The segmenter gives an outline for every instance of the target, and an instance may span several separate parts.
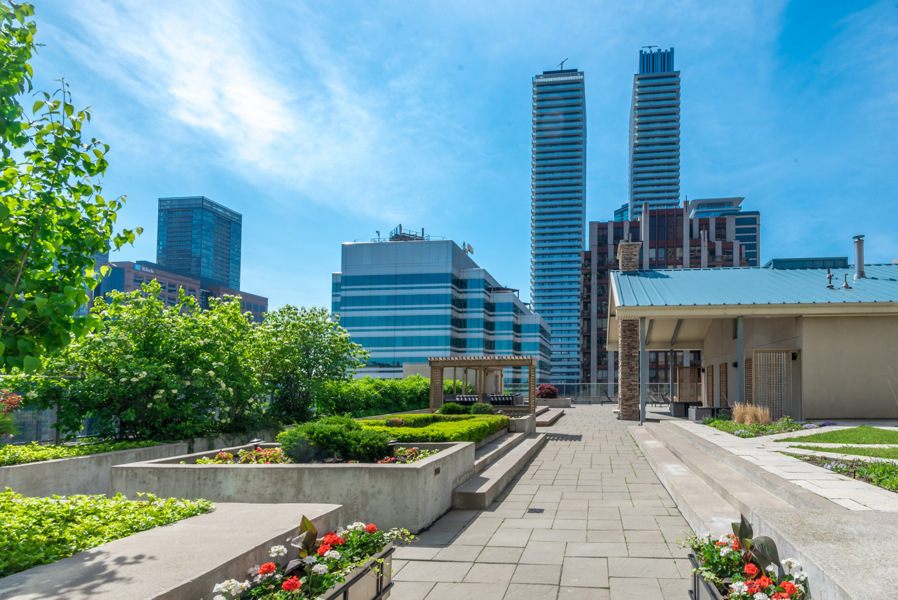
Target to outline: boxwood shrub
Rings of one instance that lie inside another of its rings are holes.
[[[508,416],[477,416],[465,415],[455,416],[433,415],[407,415],[414,418],[401,417],[404,422],[402,426],[387,426],[384,420],[366,420],[361,422],[366,430],[384,432],[390,439],[400,442],[451,442],[462,441],[479,442],[508,426]],[[429,421],[420,417],[430,417]]]
[[[385,432],[364,428],[351,418],[346,416],[330,416],[298,425],[279,434],[276,440],[281,444],[285,454],[295,462],[302,463],[320,461],[330,458],[335,458],[348,461],[373,462],[391,454],[389,443],[391,439]]]
[[[155,446],[158,442],[146,441],[135,442],[100,443],[77,445],[41,445],[35,442],[25,445],[8,445],[0,447],[0,466],[23,464],[63,458],[68,458],[115,451]]]
[[[449,402],[444,404],[439,408],[439,413],[445,415],[460,415],[469,414],[470,412],[468,408],[457,403]]]
[[[492,405],[485,403],[478,402],[473,404],[470,408],[470,412],[472,415],[481,414],[491,415],[494,413],[494,409]]]
[[[149,494],[139,500],[130,500],[120,495],[113,497],[80,495],[65,497],[25,497],[8,488],[0,494],[0,578],[38,565],[50,563],[119,538],[210,511],[215,506],[207,500],[161,499]]]

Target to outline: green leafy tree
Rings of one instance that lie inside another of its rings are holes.
[[[48,359],[42,374],[28,379],[33,387],[25,396],[30,404],[39,408],[56,408],[59,427],[69,439],[78,432],[84,419],[95,416],[99,435],[112,439],[183,439],[223,432],[245,431],[261,424],[263,407],[259,399],[259,382],[255,367],[255,325],[242,313],[237,299],[212,301],[209,310],[201,311],[195,299],[182,293],[175,306],[167,307],[159,297],[161,286],[152,280],[142,290],[129,293],[112,292],[107,299],[96,299],[92,313],[103,325]]]
[[[363,366],[369,354],[361,346],[350,341],[349,334],[325,308],[300,308],[288,305],[268,314],[260,328],[261,366],[263,384],[269,396],[271,416],[282,421],[301,421],[309,419],[313,395],[329,382],[350,379],[357,368]]]
[[[95,316],[76,316],[77,309],[88,302],[88,291],[101,279],[91,255],[134,241],[135,231],[126,230],[113,236],[113,226],[124,199],[106,200],[101,195],[102,187],[98,180],[106,170],[108,146],[83,134],[83,126],[90,121],[90,111],[75,109],[65,81],[55,94],[40,93],[28,111],[23,105],[24,96],[32,91],[32,69],[29,64],[35,45],[35,26],[31,4],[0,3],[0,312],[0,372],[20,368],[30,372],[41,366],[41,357],[60,349],[98,324]]]

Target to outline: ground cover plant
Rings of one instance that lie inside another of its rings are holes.
[[[821,452],[826,452],[850,455],[865,456],[879,458],[894,459],[898,459],[898,447],[888,448],[852,446],[829,447],[809,445],[790,445],[790,447]]]
[[[377,570],[381,568],[382,559],[372,559],[394,541],[410,542],[415,539],[407,530],[397,529],[382,531],[374,524],[355,523],[328,533],[319,538],[315,526],[304,516],[299,534],[288,542],[290,548],[282,545],[273,546],[269,550],[271,561],[253,567],[247,571],[245,580],[229,579],[214,586],[212,600],[226,600],[230,598],[245,600],[295,600],[319,598],[329,590],[343,583],[349,573],[370,561],[370,568]]]
[[[889,462],[879,461],[867,461],[860,459],[849,460],[828,458],[820,456],[801,456],[796,458],[842,475],[863,481],[894,492],[898,492],[898,465]]]
[[[797,423],[788,416],[785,416],[769,424],[755,423],[747,424],[735,422],[724,417],[716,417],[708,418],[703,421],[704,424],[725,432],[744,438],[749,438],[801,430],[803,425]]]
[[[7,488],[5,492],[0,492],[0,578],[42,564],[51,563],[104,543],[212,510],[215,505],[205,500],[160,499],[149,494],[138,500],[129,500],[119,494],[112,499],[104,496],[24,497]]]
[[[898,444],[898,429],[885,429],[863,425],[858,427],[808,435],[804,436],[778,440],[778,442],[801,443],[809,442],[824,443],[865,444]]]
[[[499,415],[460,415],[421,414],[417,415],[409,415],[388,419],[368,419],[360,421],[364,429],[383,432],[392,440],[405,443],[418,442],[457,442],[462,441],[479,442],[491,435],[508,427],[508,417]]]
[[[811,596],[806,574],[796,560],[789,558],[781,561],[775,544],[771,538],[764,536],[754,537],[751,525],[742,517],[741,522],[732,524],[733,533],[722,536],[718,539],[690,537],[681,544],[692,549],[700,565],[696,571],[702,578],[715,586],[722,595],[730,600],[760,600],[764,599],[789,600],[808,600]]]
[[[0,447],[0,466],[17,465],[63,458],[68,458],[124,450],[156,446],[158,442],[148,441],[135,441],[131,442],[100,443],[71,445],[41,445],[35,442],[25,445],[8,445]]]

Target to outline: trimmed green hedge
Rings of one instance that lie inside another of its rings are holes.
[[[394,440],[405,443],[410,442],[451,442],[462,441],[479,442],[508,426],[509,418],[504,416],[443,415],[435,414],[405,415],[396,418],[359,421],[364,429],[385,432]]]
[[[380,431],[361,427],[358,422],[344,416],[330,416],[298,425],[279,434],[277,439],[286,455],[296,463],[304,463],[321,461],[334,457],[348,461],[374,462],[391,454],[389,443],[391,438]]]
[[[368,376],[353,380],[327,382],[314,392],[313,403],[317,415],[350,414],[355,417],[396,413],[427,408],[430,401],[430,380],[420,375],[416,375],[403,379],[376,379]],[[444,381],[444,394],[452,393],[454,383],[461,393],[465,393],[463,382],[450,381]],[[468,383],[468,391],[473,393],[473,384]]]
[[[36,497],[25,497],[7,488],[5,492],[0,492],[0,578],[38,565],[51,563],[113,540],[129,536],[135,533],[210,511],[215,506],[207,500],[160,499],[148,493],[143,500],[131,501],[120,495],[110,499],[104,496]]]
[[[26,445],[8,445],[0,447],[0,466],[5,466],[32,463],[62,458],[68,458],[115,451],[155,446],[160,443],[149,441],[129,442],[107,443],[76,445],[41,445],[36,442]]]

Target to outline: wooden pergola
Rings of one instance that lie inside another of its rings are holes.
[[[483,394],[488,373],[496,370],[500,371],[507,367],[528,367],[529,413],[533,414],[536,410],[536,382],[537,358],[529,356],[459,356],[457,357],[437,357],[428,359],[431,375],[430,411],[435,412],[443,405],[444,389],[444,370],[448,368],[470,370],[475,372],[475,388],[478,394]],[[454,378],[457,371],[453,371]]]

